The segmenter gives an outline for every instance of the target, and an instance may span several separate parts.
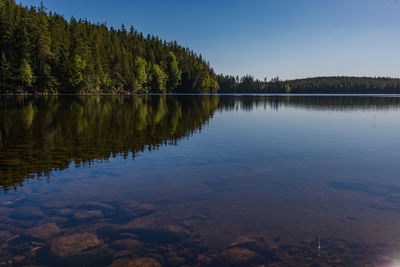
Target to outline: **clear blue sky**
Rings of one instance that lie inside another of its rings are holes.
[[[156,35],[165,40],[177,40],[179,44],[186,46],[203,55],[211,64],[217,73],[231,74],[235,75],[252,74],[258,78],[279,76],[284,79],[328,75],[381,76],[400,77],[400,2],[395,0],[177,0],[51,0],[43,0],[45,6],[69,19],[72,15],[76,18],[86,18],[93,22],[105,22],[110,26],[119,27],[123,22],[127,28],[132,25],[139,31]],[[22,5],[39,5],[40,0],[22,0]]]

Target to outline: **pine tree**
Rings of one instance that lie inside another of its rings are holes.
[[[153,88],[158,92],[190,92],[194,90],[195,77],[200,74],[198,66],[204,66],[207,79],[206,92],[216,85],[217,79],[213,71],[202,58],[189,49],[179,46],[175,41],[168,43],[150,35],[145,37],[131,27],[129,33],[123,25],[120,29],[108,28],[106,24],[92,24],[85,20],[77,20],[73,18],[68,22],[60,15],[46,11],[42,2],[39,8],[32,7],[28,9],[18,5],[12,0],[0,0],[0,51],[4,51],[7,65],[2,72],[3,87],[15,88],[21,86],[32,91],[72,93],[80,91],[95,92],[119,92],[131,90],[135,92],[152,92]],[[32,80],[26,74],[30,66],[32,74]],[[152,75],[152,88],[149,87],[150,71]],[[166,76],[167,80],[165,87],[163,82]],[[32,85],[28,86],[30,80]]]
[[[33,72],[31,67],[27,60],[25,59],[24,58],[20,67],[19,72],[22,88],[23,92],[24,90],[26,85],[30,87],[32,84],[34,80]]]
[[[167,89],[167,83],[168,77],[161,69],[157,64],[153,64],[151,67],[149,77],[150,75],[149,82],[149,86],[153,92],[164,93],[166,93]]]
[[[135,76],[134,90],[138,92],[147,92],[146,83],[147,85],[147,64],[146,60],[142,59],[141,57],[137,57],[134,62],[134,67],[133,71]]]
[[[73,87],[75,88],[74,92],[78,92],[81,90],[81,86],[84,79],[83,76],[83,71],[86,67],[86,63],[79,55],[75,55],[70,68],[70,73],[69,84]]]
[[[167,76],[168,74],[167,89],[170,91],[174,91],[177,87],[179,84],[181,80],[181,75],[182,73],[178,65],[175,54],[173,52],[169,52],[167,59]]]

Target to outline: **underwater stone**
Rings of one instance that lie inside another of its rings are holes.
[[[76,254],[84,250],[102,245],[103,241],[93,234],[89,233],[78,233],[73,235],[62,236],[51,241],[51,252],[59,256],[64,257],[70,255]]]
[[[46,240],[56,235],[60,232],[60,228],[54,223],[50,223],[31,228],[26,231],[27,234],[33,237]]]

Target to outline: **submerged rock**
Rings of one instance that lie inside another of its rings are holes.
[[[103,212],[100,210],[88,210],[90,211],[84,210],[79,210],[81,211],[77,211],[74,215],[74,218],[82,220],[89,219],[97,217],[103,217]]]
[[[139,235],[141,239],[146,242],[167,243],[171,243],[176,242],[181,239],[185,238],[190,235],[190,231],[184,227],[178,224],[174,223],[166,223],[154,215],[149,216],[137,218],[123,225],[116,227],[121,230],[131,230]]]
[[[59,209],[55,211],[61,215],[65,215],[63,216],[68,215],[69,215],[73,213],[73,210],[68,208],[63,208],[65,209]]]
[[[93,234],[89,233],[79,233],[60,237],[52,240],[50,244],[51,246],[51,252],[61,257],[63,257],[75,254],[87,249],[96,247],[102,245],[103,241]]]
[[[170,223],[170,224],[162,225],[161,224],[160,229],[163,230],[173,233],[177,235],[185,236],[186,235],[190,235],[190,231],[184,227],[178,224],[177,224]]]
[[[131,201],[125,203],[120,206],[120,212],[132,217],[136,217],[146,215],[151,213],[155,211],[155,206],[151,204],[142,204],[137,202]]]
[[[248,249],[243,248],[235,247],[222,252],[218,255],[217,256],[217,261],[223,263],[235,264],[256,263],[260,263],[264,262],[264,258],[259,254],[255,252]]]
[[[21,255],[16,255],[18,256],[13,257],[13,261],[16,262],[20,262],[25,260],[27,258],[25,256]]]
[[[49,222],[61,224],[62,223],[64,223],[69,220],[65,217],[49,217],[48,220]]]
[[[160,262],[159,262],[155,259],[147,257],[140,257],[142,258],[128,259],[118,259],[111,264],[110,267],[160,267],[162,266]]]
[[[142,229],[153,230],[169,232],[178,235],[189,235],[190,231],[183,226],[175,223],[164,223],[158,219],[153,215],[137,218],[125,224],[120,227],[122,229]]]
[[[33,237],[41,239],[46,240],[56,235],[60,232],[60,228],[54,223],[50,223],[31,228],[26,231],[27,235],[29,235]]]
[[[0,243],[5,243],[8,239],[12,237],[12,234],[10,232],[6,231],[0,231]]]
[[[261,251],[265,252],[266,251],[279,249],[279,244],[273,240],[267,235],[263,234],[259,234],[261,235],[253,236],[244,236],[238,237],[235,241],[230,244],[231,247],[237,247],[235,246],[246,247],[257,251]]]
[[[177,254],[173,252],[169,252],[171,253],[168,253],[167,258],[167,262],[173,265],[180,266],[182,266],[186,261],[186,259],[177,255]]]

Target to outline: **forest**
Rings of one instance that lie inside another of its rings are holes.
[[[131,27],[127,30],[123,24],[118,30],[108,26],[104,23],[93,24],[85,20],[77,20],[73,18],[68,21],[58,14],[47,11],[43,4],[39,7],[25,7],[16,4],[14,0],[0,0],[0,87],[2,93],[20,93],[24,92],[35,93],[122,93],[126,92],[139,93],[152,93],[185,92],[208,93],[216,92],[219,88],[216,75],[208,63],[190,49],[180,46],[175,42],[167,42],[150,35],[145,36]]]
[[[19,5],[13,0],[0,0],[0,93],[7,94],[23,93],[68,94],[97,93],[248,93],[298,93],[311,94],[315,93],[356,94],[387,94],[400,93],[400,79],[384,77],[321,77],[291,80],[282,80],[278,78],[259,80],[250,75],[241,77],[221,74],[216,75],[210,64],[192,50],[178,45],[176,41],[167,42],[151,35],[145,36],[132,27],[127,30],[123,24],[118,30],[103,23],[94,24],[86,20],[72,18],[68,21],[62,16],[47,10],[43,5],[39,7],[26,7]]]
[[[396,78],[380,77],[348,77],[344,76],[332,77],[319,77],[291,80],[282,80],[277,77],[267,81],[266,78],[262,81],[250,75],[247,75],[241,78],[228,75],[218,75],[218,80],[220,87],[219,93],[261,93],[284,94],[288,93],[293,94],[323,94],[327,93],[334,94],[396,94],[400,93],[400,79]]]

